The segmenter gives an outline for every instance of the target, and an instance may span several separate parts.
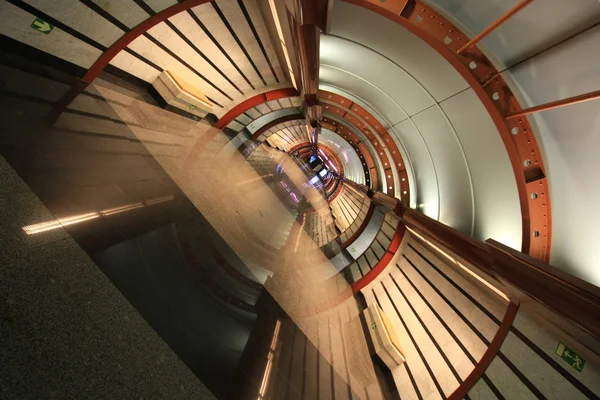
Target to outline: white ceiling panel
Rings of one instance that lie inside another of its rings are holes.
[[[215,2],[227,19],[244,47],[252,59],[268,85],[272,85],[277,83],[265,57],[261,50],[245,17],[240,7],[236,1],[230,0],[217,0]]]
[[[439,102],[468,87],[467,83],[450,64],[427,44],[407,30],[392,21],[377,14],[342,1],[335,2],[332,24],[331,35],[339,36],[363,45],[379,53],[402,68],[411,75]],[[356,19],[360,14],[360,22]]]
[[[177,4],[177,0],[145,0],[145,3],[149,5],[155,12],[159,12],[167,8],[176,4]]]
[[[473,236],[481,240],[493,239],[521,251],[522,227],[520,203],[513,170],[501,138],[491,118],[473,91],[470,89],[442,103],[441,107],[454,127],[466,156],[473,184],[475,219]]]
[[[440,108],[435,106],[413,117],[412,119],[423,138],[431,155],[434,163],[438,181],[440,201],[440,210],[439,221],[471,236],[473,227],[473,199],[471,182],[463,151],[452,126]],[[415,162],[415,158],[411,157],[411,161]]]
[[[286,109],[283,109],[271,112],[262,116],[251,123],[247,128],[252,135],[265,125],[272,121],[285,116],[295,114],[298,112],[296,108],[290,108]]]
[[[197,48],[228,78],[245,93],[251,92],[252,88],[250,86],[223,53],[206,34],[187,12],[182,12],[170,18],[169,21],[175,25],[184,35],[192,41]],[[239,97],[239,93],[233,93]]]
[[[396,64],[377,53],[361,45],[334,36],[321,35],[320,58],[322,64],[341,69],[362,78],[394,100],[408,115],[413,115],[435,104],[434,98],[411,76]]]
[[[439,206],[440,198],[437,175],[431,155],[420,133],[411,120],[406,120],[396,125],[389,133],[397,137],[403,143],[411,157],[411,162],[414,179],[414,183],[411,189],[412,193],[416,187],[416,208],[426,215],[437,220],[439,217]]]
[[[319,137],[319,143],[323,144],[334,150],[341,161],[344,169],[344,177],[353,181],[359,184],[365,184],[365,177],[363,168],[359,156],[348,142],[336,133],[330,131],[326,129],[323,129]]]
[[[404,110],[390,97],[379,88],[373,85],[368,81],[360,77],[340,69],[322,64],[320,68],[320,82],[339,87],[362,98],[367,102],[388,120],[393,125],[405,120],[408,116]]]

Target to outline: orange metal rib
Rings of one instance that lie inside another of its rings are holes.
[[[507,12],[505,14],[495,21],[480,33],[458,50],[457,54],[461,54],[478,43],[499,26],[533,2],[533,0],[522,0],[514,6]]]
[[[600,99],[600,90],[556,101],[529,108],[524,109],[509,113],[506,115],[506,119],[510,119],[534,113],[553,109],[575,104],[597,99]]]

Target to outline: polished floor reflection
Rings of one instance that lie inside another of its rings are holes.
[[[1,67],[3,83],[0,112],[3,120],[0,153],[51,213],[46,215],[14,216],[15,235],[37,246],[72,237],[158,334],[217,398],[255,398],[266,399],[298,398],[375,399],[383,396],[359,320],[360,309],[348,284],[328,258],[341,252],[331,209],[321,190],[316,189],[298,161],[265,145],[255,146],[241,134],[234,139],[209,125],[159,108],[144,90],[107,73],[65,105],[57,101],[77,83],[72,77],[14,56],[4,55]]]

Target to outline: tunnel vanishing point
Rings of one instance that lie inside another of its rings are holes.
[[[600,93],[600,1],[591,0],[0,0],[0,399],[190,399],[287,400],[600,399]]]

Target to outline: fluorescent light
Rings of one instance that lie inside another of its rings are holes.
[[[127,205],[111,209],[101,211],[101,214],[106,216],[111,215],[122,212],[140,208],[144,207],[145,206],[141,203],[136,203],[128,205]]]
[[[267,363],[260,388],[258,400],[264,399],[268,385],[275,353],[277,346],[277,342],[281,324],[280,320],[277,320],[275,327],[271,344],[267,358]]]
[[[43,222],[22,227],[25,233],[29,235],[36,234],[87,221],[98,218],[102,216],[108,216],[144,207],[144,203],[140,202],[114,208],[102,210],[99,212],[94,212],[48,221]],[[176,197],[170,195],[162,197],[148,200],[145,203],[147,205],[152,205],[161,203],[172,200]]]
[[[472,270],[461,263],[444,251],[438,247],[410,228],[406,227],[410,232],[410,233],[418,237],[441,254],[450,261],[455,264],[461,268],[466,272],[475,278],[509,303],[510,299],[501,291],[484,279],[472,271]]]
[[[174,200],[175,197],[171,195],[167,196],[149,200],[145,201],[146,205],[152,205],[165,202],[168,201]]]
[[[332,160],[328,160],[328,165],[337,172],[339,172],[337,168],[335,166],[331,161]]]
[[[89,213],[87,214],[73,216],[65,218],[58,219],[53,221],[48,221],[44,222],[23,227],[23,229],[28,235],[35,234],[52,230],[82,222],[100,217],[100,213]]]

